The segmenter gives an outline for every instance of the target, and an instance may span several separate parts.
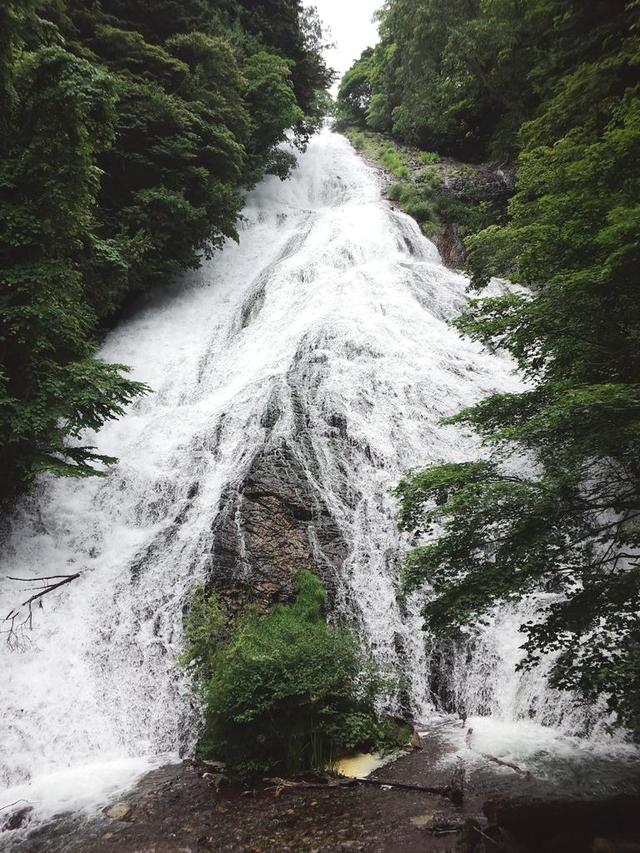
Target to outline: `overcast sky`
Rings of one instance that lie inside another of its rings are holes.
[[[372,20],[374,12],[382,5],[382,0],[305,0],[305,5],[315,5],[324,21],[331,29],[331,40],[337,46],[328,53],[328,62],[341,76],[365,48],[378,42],[377,26]]]

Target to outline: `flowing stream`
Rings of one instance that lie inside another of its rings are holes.
[[[149,767],[189,751],[196,735],[199,716],[187,675],[175,665],[182,646],[182,612],[195,583],[220,573],[218,517],[240,501],[257,458],[286,459],[285,468],[304,481],[311,510],[297,519],[315,562],[329,577],[335,611],[349,615],[380,665],[406,674],[408,700],[417,719],[428,720],[436,714],[430,679],[433,663],[414,602],[401,611],[395,600],[401,559],[409,543],[396,531],[391,488],[406,469],[438,460],[462,460],[481,452],[470,434],[437,425],[440,419],[493,392],[518,389],[510,361],[462,338],[447,324],[464,307],[466,279],[442,266],[437,250],[413,221],[382,200],[377,173],[362,162],[344,138],[325,130],[314,138],[289,181],[267,178],[248,198],[239,246],[232,243],[191,277],[153,297],[109,335],[100,356],[126,364],[154,390],[93,438],[100,451],[121,460],[105,478],[75,482],[45,478],[34,498],[26,501],[5,533],[0,574],[27,577],[81,572],[80,578],[46,598],[14,650],[1,647],[4,709],[0,729],[0,805],[24,798],[45,818],[62,810],[96,807],[127,788]],[[472,716],[483,750],[524,760],[538,752],[594,752],[594,740],[578,740],[586,725],[583,712],[547,689],[543,674],[517,675],[519,611],[502,613],[464,649],[453,652],[446,677],[453,704]],[[251,585],[251,554],[244,551],[243,515],[233,510],[240,546],[233,571]],[[19,582],[2,579],[2,605],[7,611],[26,596]],[[614,739],[607,750],[629,749]]]

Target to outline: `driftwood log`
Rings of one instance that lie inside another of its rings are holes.
[[[455,770],[449,785],[445,786],[428,786],[390,781],[374,778],[366,778],[356,779],[357,782],[365,784],[422,792],[447,797],[453,803],[457,805],[462,804],[464,797],[464,788],[465,776],[463,764],[459,763]]]
[[[278,777],[264,779],[272,785],[265,790],[274,790],[278,796],[283,790],[292,788],[301,789],[323,788],[330,787],[349,787],[361,784],[373,786],[421,792],[446,797],[456,804],[462,804],[464,796],[464,785],[465,777],[463,764],[458,763],[448,786],[427,786],[366,777],[358,777],[350,778],[346,777],[324,776],[321,781],[311,781],[304,779],[286,779]],[[212,776],[217,774],[204,773],[204,776]]]

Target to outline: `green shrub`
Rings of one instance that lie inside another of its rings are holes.
[[[434,219],[434,210],[431,204],[427,201],[418,199],[410,202],[405,206],[405,211],[412,217],[421,223]]]
[[[399,185],[401,186],[400,196],[400,200],[404,206],[405,205],[413,201],[418,200],[418,196],[414,185],[408,182],[403,182]]]
[[[402,193],[402,183],[394,183],[389,187],[388,194],[389,199],[396,202],[400,200]]]
[[[409,170],[407,161],[405,156],[392,145],[387,143],[380,148],[378,153],[378,157],[383,166],[394,175],[403,178],[409,176]]]
[[[435,164],[440,162],[440,157],[434,152],[430,152],[422,151],[417,154],[416,158],[420,163],[424,165],[428,165]]]
[[[455,222],[458,226],[459,230],[462,235],[474,234],[487,227],[495,221],[496,211],[488,202],[465,202],[447,196],[443,196],[437,199],[436,208],[438,217],[446,222]]]
[[[354,634],[345,628],[326,625],[323,615],[325,592],[321,581],[308,571],[298,575],[298,598],[292,606],[278,605],[266,616],[252,612],[238,620],[226,645],[219,647],[220,630],[219,609],[198,606],[200,616],[195,615],[190,631],[196,645],[205,642],[205,648],[190,658],[204,661],[208,678],[206,687],[205,730],[199,746],[200,756],[223,761],[230,772],[240,776],[277,769],[281,772],[294,772],[325,767],[339,756],[354,750],[383,749],[397,746],[399,734],[387,721],[379,721],[373,709],[374,698],[383,684],[372,665],[363,655]],[[213,651],[207,652],[207,636],[211,636]]]
[[[349,138],[352,144],[357,151],[361,151],[365,148],[366,144],[366,140],[364,134],[360,132],[353,132],[349,134]]]
[[[187,642],[187,648],[177,661],[183,666],[195,666],[196,674],[200,680],[205,681],[212,677],[215,669],[216,657],[220,649],[228,639],[228,620],[216,597],[207,594],[203,585],[198,585],[189,605],[189,610],[184,621],[184,631]]]
[[[439,171],[435,167],[431,166],[425,169],[424,176],[423,176],[425,181],[430,187],[435,188],[442,186],[444,182],[442,177]]]
[[[434,237],[437,233],[439,228],[439,224],[435,221],[431,220],[427,220],[419,224],[424,235],[430,238]]]

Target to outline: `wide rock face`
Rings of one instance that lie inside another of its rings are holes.
[[[254,457],[242,481],[227,488],[223,494],[214,524],[209,577],[210,583],[233,613],[250,603],[266,610],[275,603],[293,601],[296,593],[295,577],[301,570],[309,570],[322,577],[331,599],[335,594],[339,573],[348,553],[348,545],[314,482],[317,467],[312,446],[303,425],[295,422],[302,418],[302,406],[296,407],[294,399],[294,429],[292,435],[271,434],[265,445]],[[270,433],[282,412],[272,403],[263,416],[264,425]]]

